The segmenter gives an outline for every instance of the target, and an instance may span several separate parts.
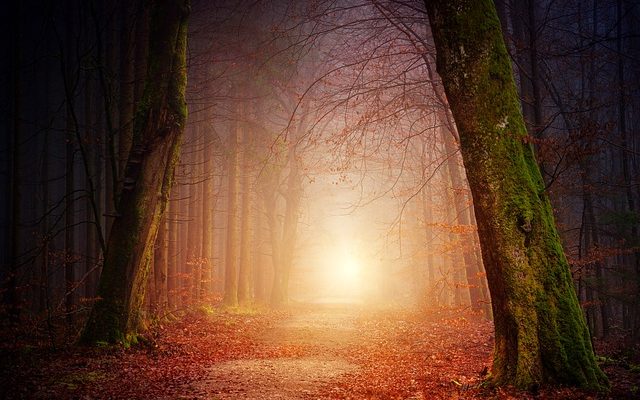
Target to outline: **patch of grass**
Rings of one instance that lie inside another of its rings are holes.
[[[196,310],[196,312],[205,316],[210,317],[216,315],[220,313],[219,309],[214,307],[210,305],[200,305]]]
[[[98,371],[77,371],[65,375],[61,377],[55,382],[57,386],[62,386],[69,390],[75,390],[82,386],[86,384],[104,380],[107,376],[103,373]]]
[[[261,308],[254,306],[250,305],[248,306],[239,306],[218,308],[213,315],[226,314],[241,316],[254,316],[262,314],[263,310]]]
[[[235,313],[236,314],[238,315],[249,316],[257,315],[261,313],[259,309],[255,307],[251,306],[240,306],[236,308]]]
[[[610,365],[617,364],[618,361],[612,358],[604,356],[596,355],[596,361],[601,365]]]

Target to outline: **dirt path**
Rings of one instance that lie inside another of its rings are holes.
[[[304,349],[303,355],[296,357],[252,358],[232,360],[216,364],[209,368],[206,378],[199,383],[198,387],[216,399],[283,399],[316,398],[322,397],[327,388],[337,384],[339,379],[354,373],[360,367],[345,359],[342,354],[357,340],[355,321],[359,312],[359,307],[350,305],[314,305],[313,307],[297,308],[294,315],[278,323],[258,338],[259,346],[278,348],[287,348],[292,347]]]
[[[338,398],[405,399],[450,398],[464,392],[467,398],[473,398],[473,393],[467,390],[482,379],[482,371],[490,353],[490,324],[477,321],[472,324],[464,318],[437,318],[427,321],[424,316],[404,310],[375,310],[347,304],[316,304],[293,308],[291,316],[280,321],[259,336],[256,346],[263,349],[254,356],[247,354],[243,358],[217,363],[208,368],[206,377],[196,384],[198,393],[216,399],[331,399]],[[263,354],[283,354],[282,349],[294,349],[292,357],[285,351],[283,356],[263,358]]]

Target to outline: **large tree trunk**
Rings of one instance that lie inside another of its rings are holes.
[[[512,384],[521,388],[530,388],[543,383],[561,383],[598,389],[608,381],[595,362],[588,330],[574,290],[569,268],[555,225],[552,209],[544,189],[543,181],[527,136],[508,57],[492,0],[425,1],[437,51],[437,64],[460,135],[462,155],[473,196],[481,244],[491,294],[495,325],[494,380],[496,384]]]
[[[188,0],[159,0],[153,3],[149,40],[149,65],[143,98],[138,105],[134,130],[133,144],[125,171],[122,190],[118,206],[119,214],[115,219],[109,237],[98,293],[100,299],[95,303],[82,336],[84,342],[106,341],[111,342],[128,340],[131,334],[135,335],[141,326],[140,312],[157,230],[169,196],[187,114],[184,95],[186,83],[186,52]]]

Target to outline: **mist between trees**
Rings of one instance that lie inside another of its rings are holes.
[[[325,2],[191,1],[186,64],[188,116],[165,212],[156,224],[148,274],[142,284],[141,325],[180,311],[222,304],[232,307],[265,304],[273,307],[320,298],[346,298],[364,302],[413,304],[428,307],[467,307],[491,319],[491,306],[470,188],[460,152],[460,138],[436,65],[436,51],[423,2],[366,0]],[[30,1],[13,3],[3,19],[2,101],[0,110],[2,172],[1,271],[5,315],[55,345],[77,339],[95,301],[112,223],[125,213],[117,204],[128,187],[127,162],[137,150],[136,126],[151,66],[148,43],[154,34],[152,9],[143,1]],[[639,172],[640,126],[638,5],[627,1],[499,1],[495,3],[512,66],[528,134],[525,141],[533,145],[588,329],[596,337],[640,334]]]

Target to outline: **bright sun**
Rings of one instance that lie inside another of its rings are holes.
[[[365,279],[365,265],[359,256],[359,249],[355,249],[349,242],[345,241],[327,249],[322,258],[324,266],[322,267],[324,284],[328,291],[326,295],[337,298],[347,298],[360,297],[363,292],[363,287]]]
[[[351,256],[347,256],[342,266],[341,274],[343,280],[349,283],[355,284],[359,278],[361,267],[359,261],[355,257]]]

